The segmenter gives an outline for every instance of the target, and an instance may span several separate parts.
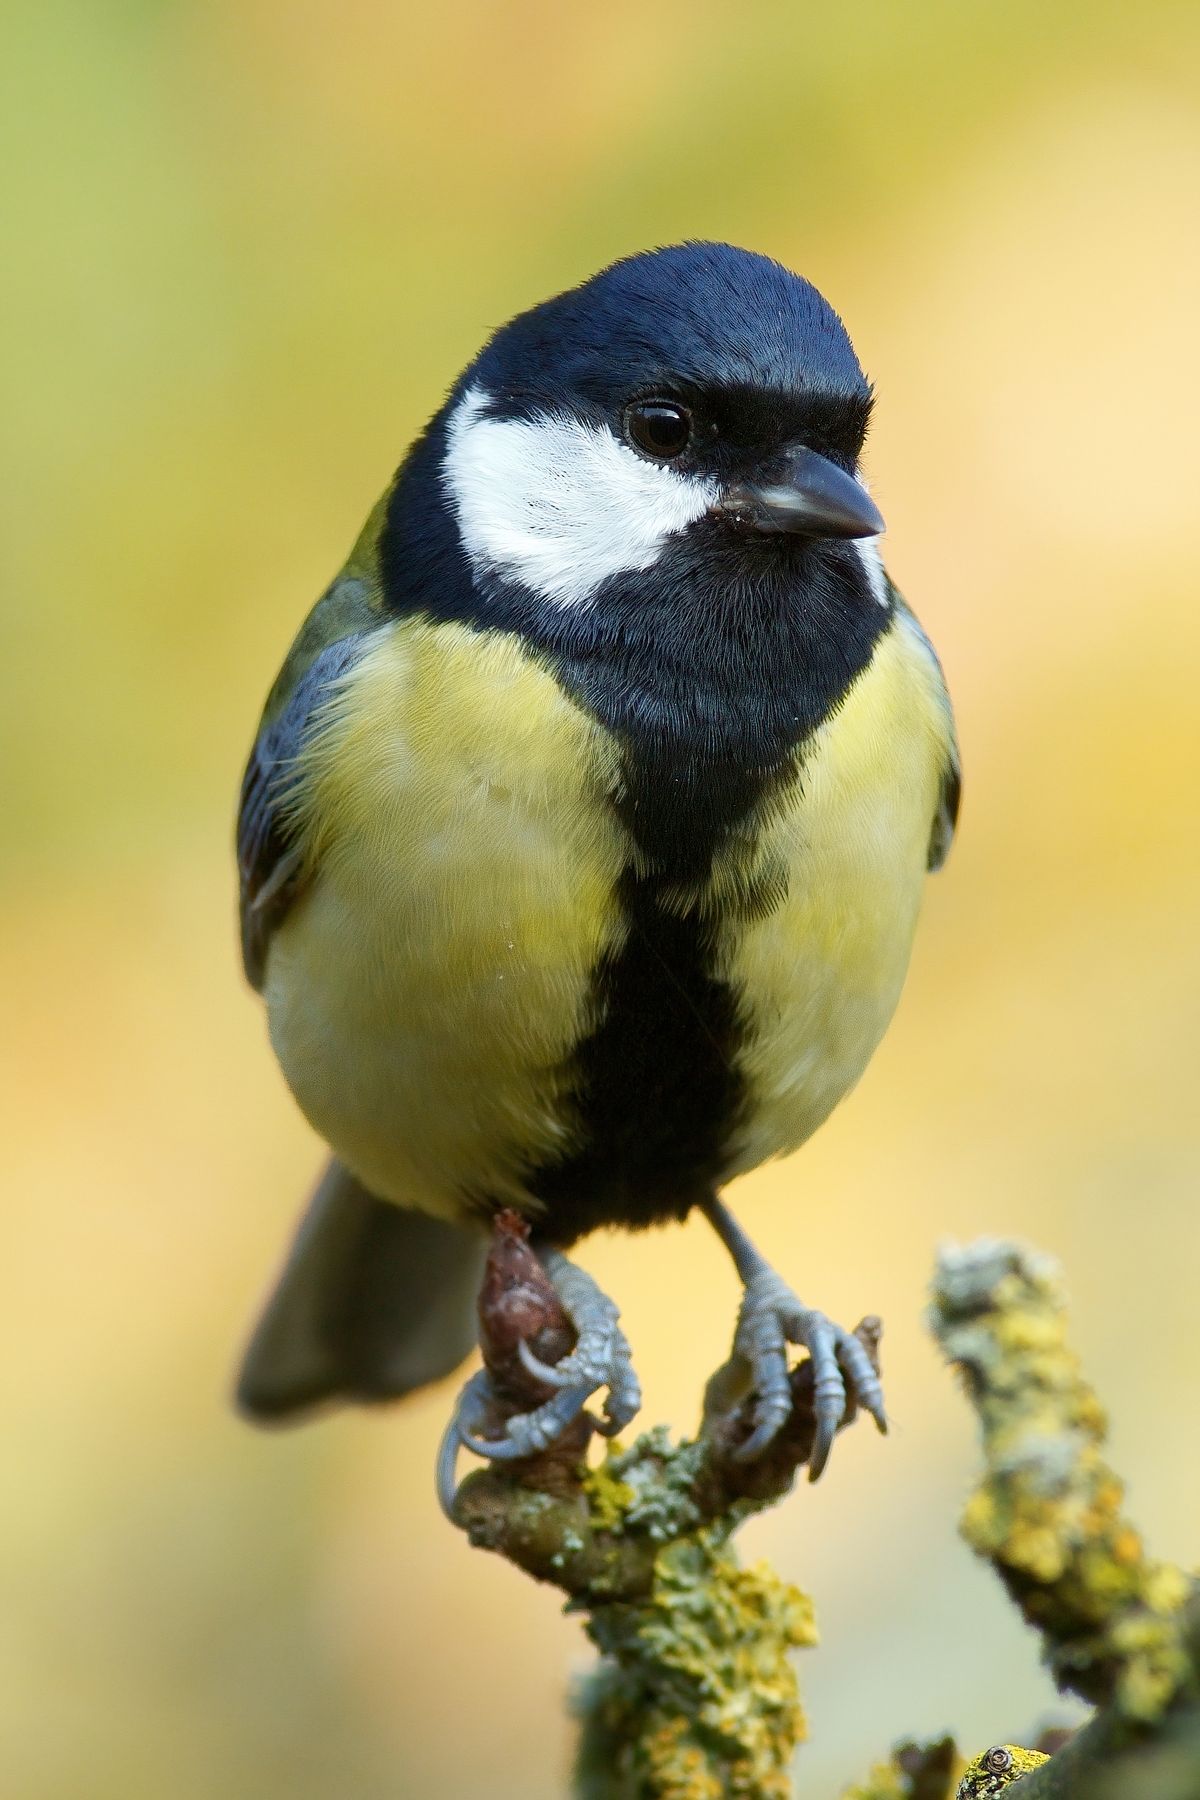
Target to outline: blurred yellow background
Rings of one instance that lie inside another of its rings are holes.
[[[741,1214],[801,1290],[845,1319],[882,1311],[894,1437],[851,1433],[827,1477],[744,1534],[815,1596],[825,1643],[801,1668],[815,1739],[803,1754],[803,1792],[830,1796],[898,1733],[957,1727],[972,1746],[1026,1731],[1051,1699],[1031,1644],[953,1534],[974,1451],[971,1419],[922,1332],[923,1285],[943,1235],[1023,1233],[1067,1262],[1079,1345],[1109,1404],[1135,1511],[1161,1552],[1195,1561],[1200,989],[1200,609],[1197,605],[1200,11],[1187,4],[712,5],[703,0],[405,7],[372,0],[48,0],[9,20],[0,139],[4,207],[1,739],[5,771],[1,947],[3,1164],[0,1791],[16,1800],[550,1799],[563,1793],[570,1736],[561,1697],[588,1652],[553,1596],[461,1542],[435,1511],[430,1468],[450,1386],[392,1413],[264,1438],[234,1421],[226,1394],[241,1339],[321,1154],[285,1092],[235,958],[230,840],[235,788],[261,700],[297,622],[340,559],[405,446],[492,325],[627,250],[699,234],[767,250],[813,278],[843,313],[879,395],[869,469],[890,526],[889,563],[942,650],[960,715],[967,775],[961,841],[929,904],[901,1014],[861,1088],[803,1154],[742,1184]],[[647,1390],[646,1418],[687,1426],[734,1317],[735,1281],[700,1223],[640,1240],[593,1240],[583,1258],[621,1300]]]

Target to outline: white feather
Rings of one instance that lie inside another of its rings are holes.
[[[450,417],[442,477],[467,552],[475,568],[489,568],[518,581],[559,607],[585,606],[602,583],[614,574],[650,568],[666,541],[706,513],[718,498],[718,484],[711,479],[687,476],[641,458],[607,428],[550,412],[530,419],[487,417],[483,392],[472,387]]]
[[[854,545],[864,569],[873,597],[881,607],[887,608],[890,602],[889,585],[879,548],[879,537],[854,539]]]

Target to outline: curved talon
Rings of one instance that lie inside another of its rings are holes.
[[[452,1416],[440,1439],[435,1468],[436,1493],[441,1510],[447,1519],[454,1523],[454,1503],[457,1492],[457,1466],[460,1447],[460,1439],[456,1417]]]
[[[870,1414],[882,1435],[888,1435],[888,1422],[880,1380],[863,1345],[852,1333],[839,1332],[838,1355],[850,1380],[859,1405]]]
[[[491,1394],[490,1378],[486,1370],[481,1369],[471,1376],[464,1385],[440,1442],[435,1468],[436,1491],[441,1508],[446,1517],[454,1522],[453,1506],[457,1490],[457,1465],[459,1452],[467,1440],[467,1427],[483,1408]]]
[[[479,1438],[464,1430],[459,1430],[459,1440],[462,1446],[481,1459],[493,1461],[513,1461],[531,1453],[513,1439],[506,1437],[494,1440],[490,1440]]]
[[[604,1364],[601,1358],[579,1353],[579,1345],[559,1363],[543,1363],[542,1357],[529,1348],[529,1339],[522,1337],[515,1349],[524,1369],[549,1388],[578,1388],[580,1382],[586,1379],[599,1389],[604,1380]]]
[[[807,1332],[800,1330],[796,1335],[807,1344],[813,1367],[813,1404],[815,1424],[813,1447],[809,1457],[808,1476],[810,1483],[818,1480],[825,1467],[847,1403],[845,1383],[837,1359],[837,1339],[834,1329],[822,1315],[816,1315]]]
[[[818,1480],[826,1467],[836,1434],[839,1419],[824,1418],[818,1421],[808,1465],[808,1480],[810,1484]]]
[[[530,1348],[527,1338],[518,1340],[517,1351],[518,1357],[526,1371],[535,1379],[550,1387],[563,1388],[573,1385],[576,1374],[563,1372],[566,1365],[573,1359],[568,1355],[560,1365],[551,1365],[544,1362]]]
[[[479,1439],[460,1430],[461,1442],[475,1454],[493,1461],[512,1461],[538,1454],[547,1449],[584,1410],[593,1388],[584,1384],[560,1391],[553,1399],[529,1413],[517,1415],[508,1421],[504,1437],[496,1440]]]
[[[750,1435],[733,1453],[733,1459],[740,1462],[747,1462],[757,1459],[778,1434],[787,1416],[785,1411],[781,1416],[771,1415],[760,1421]]]

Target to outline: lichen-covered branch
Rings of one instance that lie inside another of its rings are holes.
[[[752,1429],[750,1402],[727,1364],[709,1382],[701,1432],[678,1444],[660,1427],[588,1469],[586,1421],[537,1458],[475,1472],[457,1490],[453,1515],[472,1540],[565,1592],[603,1658],[577,1699],[582,1731],[575,1790],[585,1800],[789,1800],[791,1753],[806,1731],[790,1652],[816,1641],[810,1603],[765,1566],[742,1569],[731,1544],[739,1522],[785,1495],[813,1449],[811,1366],[791,1371],[792,1417],[764,1457],[744,1464],[733,1454]],[[1123,1510],[1123,1485],[1103,1457],[1105,1417],[1067,1342],[1061,1290],[1053,1263],[1010,1244],[987,1242],[942,1253],[929,1318],[937,1340],[962,1377],[981,1424],[984,1468],[961,1519],[965,1539],[996,1571],[1033,1629],[1058,1684],[1098,1709],[1090,1724],[1066,1741],[1032,1749],[998,1742],[964,1764],[951,1742],[901,1746],[842,1800],[992,1800],[1016,1786],[1021,1800],[1200,1800],[1200,1595],[1182,1570],[1150,1557]],[[496,1395],[494,1427],[546,1397],[516,1348],[526,1338],[544,1363],[571,1348],[572,1328],[515,1220],[499,1226],[481,1302],[481,1341]],[[871,1319],[856,1334],[876,1362],[880,1326]]]
[[[1192,1584],[1180,1569],[1148,1558],[1138,1533],[1122,1513],[1123,1485],[1102,1457],[1106,1417],[1066,1340],[1062,1294],[1053,1263],[1011,1245],[983,1243],[964,1250],[946,1250],[940,1259],[931,1311],[932,1328],[946,1354],[960,1370],[981,1424],[986,1472],[962,1515],[962,1531],[970,1546],[992,1563],[1027,1620],[1041,1634],[1044,1656],[1058,1684],[1096,1705],[1112,1701],[1130,1718],[1155,1719],[1192,1671],[1182,1629]]]
[[[803,1362],[791,1373],[792,1415],[764,1456],[740,1463],[733,1454],[753,1428],[750,1404],[727,1365],[709,1383],[701,1432],[695,1439],[674,1444],[663,1427],[644,1434],[628,1449],[613,1448],[597,1468],[586,1467],[587,1431],[523,1462],[476,1471],[456,1491],[453,1516],[475,1545],[501,1553],[525,1572],[562,1589],[603,1658],[577,1699],[582,1731],[575,1791],[588,1800],[789,1800],[791,1760],[805,1729],[791,1652],[816,1641],[809,1600],[765,1565],[741,1567],[731,1537],[745,1517],[785,1495],[811,1454],[815,1432],[810,1366]],[[570,1324],[515,1219],[499,1224],[481,1297],[481,1343],[498,1401],[488,1430],[501,1430],[505,1415],[537,1404],[546,1396],[516,1351],[522,1337],[546,1361],[570,1348]],[[855,1335],[877,1362],[880,1326],[867,1319]]]
[[[1062,1292],[1054,1264],[1013,1244],[986,1242],[944,1252],[938,1266],[930,1318],[935,1337],[961,1373],[981,1424],[985,1467],[962,1517],[962,1531],[970,1546],[991,1563],[1041,1641],[1044,1657],[1058,1684],[1102,1709],[1097,1719],[1048,1762],[1028,1770],[1012,1769],[994,1794],[1019,1779],[1021,1800],[1185,1800],[1200,1795],[1200,1691],[1194,1587],[1182,1570],[1148,1556],[1138,1532],[1122,1512],[1123,1484],[1104,1459],[1105,1415],[1067,1342]],[[990,1790],[964,1784],[963,1795]]]
[[[587,1630],[605,1658],[578,1700],[584,1728],[577,1778],[584,1800],[610,1800],[616,1796],[671,1796],[673,1800],[717,1800],[724,1795],[786,1800],[792,1793],[790,1766],[795,1745],[806,1733],[790,1651],[816,1643],[811,1603],[764,1564],[741,1568],[724,1527],[709,1527],[667,1543],[658,1552],[650,1591],[641,1602],[592,1605]]]

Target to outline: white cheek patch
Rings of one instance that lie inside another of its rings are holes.
[[[854,547],[863,566],[873,597],[881,607],[887,608],[890,603],[889,581],[885,571],[879,547],[879,538],[854,539]]]
[[[880,540],[878,536],[853,540],[853,544],[861,562],[873,597],[880,606],[886,609],[890,604],[890,586],[879,547]],[[869,485],[861,470],[856,470],[855,478],[863,489],[869,493]]]
[[[584,606],[607,577],[651,567],[667,539],[702,517],[719,497],[715,480],[688,476],[642,459],[605,427],[591,425],[565,415],[546,414],[530,419],[499,419],[486,416],[483,393],[475,387],[467,392],[450,418],[442,478],[468,555],[475,568],[490,568],[529,587],[545,599],[563,607]]]

